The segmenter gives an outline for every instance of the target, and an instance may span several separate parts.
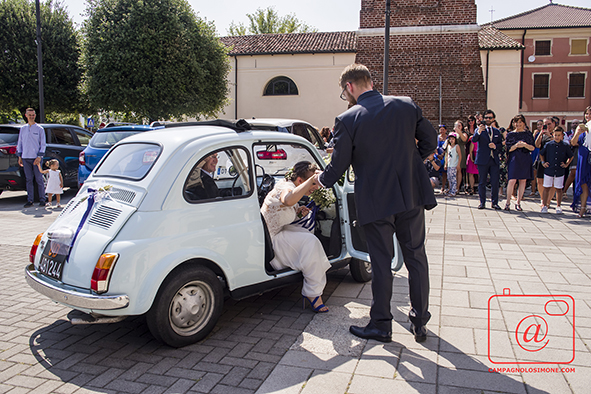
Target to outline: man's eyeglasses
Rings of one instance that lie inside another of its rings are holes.
[[[344,94],[346,89],[346,86],[342,91],[340,95],[340,99],[346,101],[347,101],[347,99]]]
[[[490,116],[485,116],[484,119],[494,119],[494,117]]]

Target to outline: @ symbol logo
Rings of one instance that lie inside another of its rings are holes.
[[[548,325],[545,319],[538,315],[531,315],[522,319],[518,324],[515,331],[516,339],[521,348],[529,352],[536,352],[541,350],[549,343],[549,339],[547,339],[548,329]]]

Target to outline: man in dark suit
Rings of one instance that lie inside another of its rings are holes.
[[[204,159],[200,169],[199,175],[200,179],[196,183],[192,191],[198,199],[209,199],[218,197],[219,193],[218,187],[213,179],[213,176],[216,170],[218,159],[218,154],[213,154]]]
[[[392,316],[390,305],[392,293],[392,281],[391,262],[394,255],[393,234],[397,236],[409,274],[410,299],[412,308],[409,314],[411,329],[417,341],[424,341],[426,337],[426,324],[431,315],[428,310],[429,287],[428,264],[425,248],[425,210],[436,207],[436,201],[423,160],[437,149],[437,133],[431,124],[423,118],[421,109],[408,97],[383,96],[373,89],[370,72],[364,65],[352,64],[342,72],[339,83],[342,89],[341,98],[346,99],[353,106],[335,119],[334,138],[335,144],[331,162],[318,178],[323,187],[332,187],[351,164],[355,174],[355,200],[359,223],[365,232],[372,266],[372,288],[373,298],[370,314],[370,323],[365,327],[350,326],[350,332],[359,337],[391,342]]]
[[[486,200],[486,187],[488,174],[490,175],[492,208],[500,210],[501,208],[498,204],[499,181],[500,171],[500,158],[499,156],[502,145],[503,138],[501,132],[496,128],[491,126],[496,116],[492,110],[488,109],[484,115],[484,123],[481,122],[472,139],[474,142],[478,142],[478,149],[474,163],[478,166],[479,178],[478,190],[480,201],[479,209],[484,209]]]

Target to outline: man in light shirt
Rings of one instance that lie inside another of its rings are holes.
[[[39,206],[45,206],[46,204],[44,183],[42,175],[37,166],[41,161],[45,153],[46,147],[46,137],[44,129],[35,122],[36,114],[34,108],[27,108],[25,114],[28,123],[20,129],[17,147],[17,153],[19,165],[23,167],[25,175],[27,194],[27,203],[23,206],[26,208],[33,205],[35,184],[37,185],[40,201]]]

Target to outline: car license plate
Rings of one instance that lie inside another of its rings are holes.
[[[51,278],[61,281],[64,266],[67,255],[68,246],[58,243],[53,243],[49,239],[47,244],[43,251],[41,260],[38,268],[39,272]]]

